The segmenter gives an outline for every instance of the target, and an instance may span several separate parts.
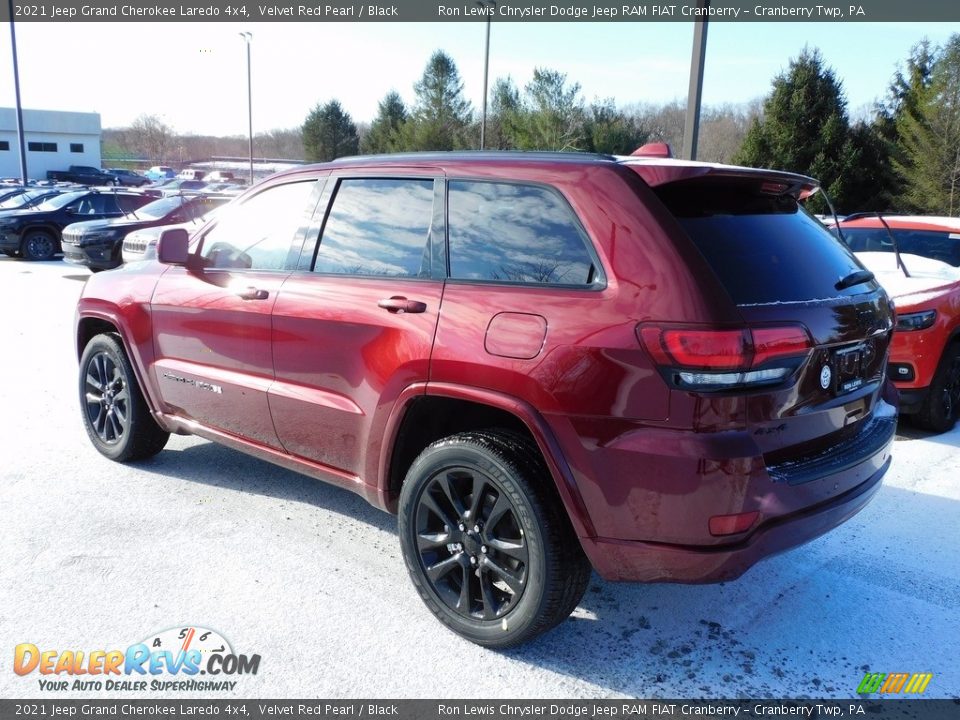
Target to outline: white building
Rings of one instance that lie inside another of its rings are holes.
[[[101,122],[99,113],[69,112],[23,109],[23,124],[26,149],[28,179],[45,179],[48,170],[67,170],[72,164],[101,168]],[[0,108],[0,178],[20,178],[20,163],[15,108]]]

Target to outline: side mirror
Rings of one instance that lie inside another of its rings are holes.
[[[179,228],[164,230],[158,239],[157,250],[157,257],[160,263],[179,266],[186,266],[189,258],[189,236],[186,230]]]

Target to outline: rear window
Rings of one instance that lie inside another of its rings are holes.
[[[901,253],[917,255],[947,263],[955,267],[960,267],[960,235],[947,232],[920,230],[912,230],[892,228],[891,231],[895,237],[898,249]],[[876,252],[893,252],[894,248],[890,236],[885,228],[842,228],[844,239],[851,250],[855,252],[871,251]]]
[[[879,286],[874,282],[863,283],[837,291],[836,282],[862,267],[847,248],[833,236],[814,218],[807,214],[792,196],[764,193],[758,180],[713,179],[666,184],[655,189],[656,193],[680,223],[720,280],[736,304],[743,305],[830,299],[873,291]]]

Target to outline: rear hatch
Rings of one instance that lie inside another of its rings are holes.
[[[684,234],[698,249],[737,307],[745,329],[746,366],[736,368],[743,373],[719,372],[710,367],[666,374],[675,389],[674,398],[686,397],[694,429],[704,432],[747,428],[763,457],[765,469],[772,480],[795,486],[824,478],[860,463],[888,443],[895,428],[895,410],[883,400],[886,361],[893,325],[893,309],[884,291],[848,249],[802,208],[799,200],[815,190],[815,182],[801,176],[720,166],[682,165],[672,170],[631,165],[651,186],[678,223],[678,242]],[[782,512],[836,494],[865,479],[855,472],[848,480],[818,488],[813,497],[795,497]],[[716,413],[720,397],[726,405],[723,413]]]

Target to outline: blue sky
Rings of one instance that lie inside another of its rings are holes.
[[[433,49],[443,48],[456,60],[468,97],[479,111],[482,92],[484,24],[480,23],[275,23],[19,23],[17,29],[23,107],[100,112],[104,127],[124,126],[141,113],[158,114],[178,132],[246,135],[246,49],[238,32],[252,31],[254,130],[299,126],[313,105],[337,97],[358,122],[374,117],[378,101],[392,88],[411,102],[413,87]],[[511,75],[522,88],[537,65],[560,70],[582,86],[585,99],[612,97],[621,105],[665,102],[686,96],[693,28],[690,23],[492,23],[490,78]],[[717,22],[709,24],[704,99],[707,104],[746,102],[768,93],[771,81],[804,46],[818,47],[842,80],[853,115],[882,96],[897,65],[923,36],[940,43],[960,30],[960,23],[754,23]],[[0,32],[0,106],[14,105],[9,32]]]

